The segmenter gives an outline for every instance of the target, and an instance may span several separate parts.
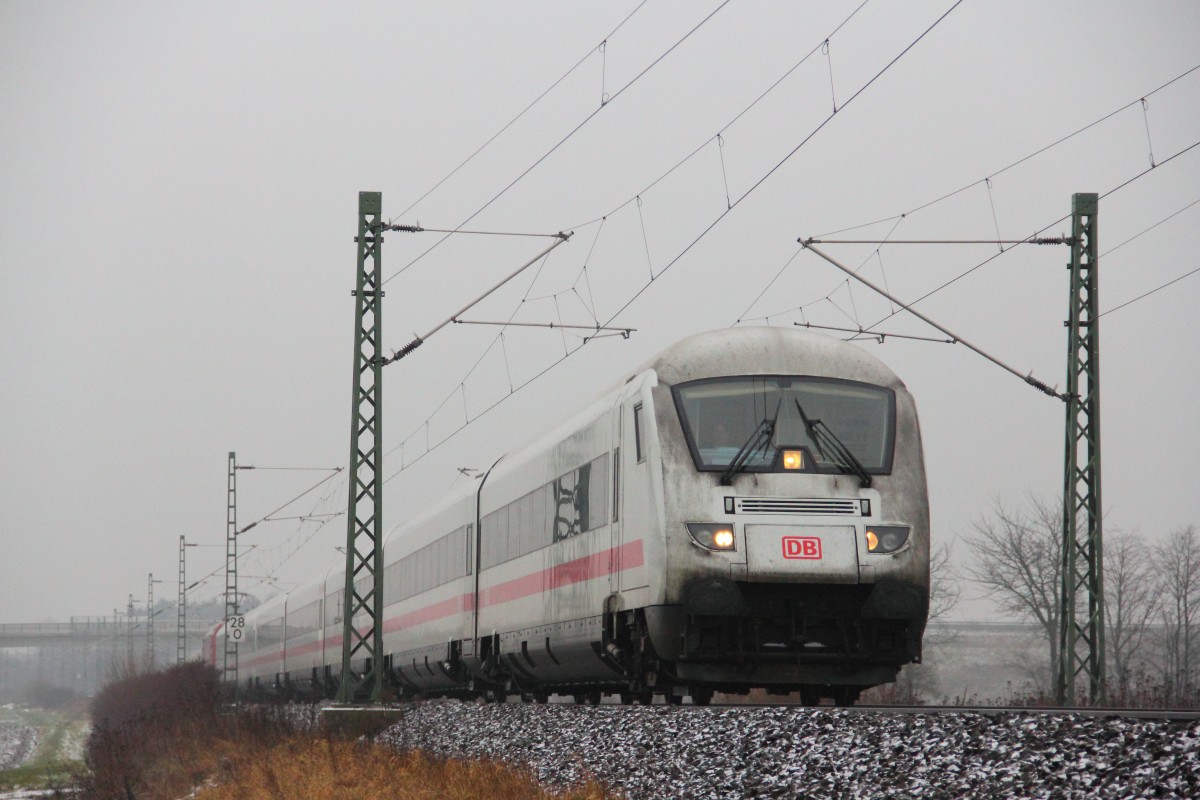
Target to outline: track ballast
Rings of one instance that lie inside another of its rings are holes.
[[[1089,716],[1027,710],[926,710],[769,707],[578,706],[563,704],[481,704],[453,701],[425,701],[405,707],[403,719],[379,738],[397,747],[419,749],[441,757],[494,758],[530,768],[546,783],[566,786],[591,775],[634,800],[665,797],[1056,797],[1073,798],[1200,797],[1200,721]]]

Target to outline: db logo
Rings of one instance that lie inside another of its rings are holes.
[[[821,539],[817,537],[784,536],[782,540],[783,555],[785,559],[822,559]]]

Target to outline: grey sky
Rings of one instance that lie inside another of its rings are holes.
[[[0,622],[106,613],[145,592],[148,571],[167,581],[155,593],[173,597],[178,537],[216,546],[223,541],[226,451],[255,466],[343,466],[348,448],[357,191],[381,190],[386,217],[451,229],[473,214],[610,97],[602,111],[467,227],[522,232],[576,231],[572,240],[469,317],[581,323],[607,320],[718,217],[840,106],[832,120],[616,317],[634,336],[594,341],[417,462],[424,451],[581,343],[556,331],[515,330],[489,350],[498,330],[452,325],[385,373],[386,475],[416,461],[386,485],[385,522],[399,522],[462,478],[457,467],[485,467],[621,379],[641,361],[686,334],[769,316],[772,323],[871,324],[890,308],[810,254],[797,254],[796,239],[895,216],[983,178],[1142,96],[1200,63],[1200,10],[1194,3],[965,2],[848,106],[847,101],[953,3],[869,1],[821,52],[819,46],[858,4],[733,1],[629,88],[621,89],[719,4],[649,0],[599,51],[595,48],[637,3],[211,4],[8,2],[0,10]],[[1162,165],[1100,202],[1102,252],[1200,199],[1200,148],[1161,163],[1200,140],[1200,70],[1047,153],[902,220],[896,238],[1022,238],[1069,213],[1072,192],[1112,190],[1156,162]],[[1155,537],[1200,518],[1191,468],[1200,428],[1193,410],[1200,383],[1193,319],[1200,299],[1198,275],[1104,318],[1102,330],[1106,524]],[[957,539],[995,498],[1060,492],[1063,406],[958,346],[888,340],[867,346],[906,379],[922,414],[936,538]],[[921,303],[922,312],[1051,385],[1065,380],[1066,250],[1021,246]],[[384,342],[397,349],[543,247],[540,240],[454,237],[387,284]],[[1197,267],[1199,204],[1101,260],[1101,308],[1111,308]],[[833,246],[829,250],[910,300],[994,254],[989,247]],[[246,533],[244,571],[289,586],[323,569],[346,534],[340,517],[329,524],[276,522]],[[240,521],[254,521],[319,480],[320,473],[240,473]],[[400,213],[591,50],[593,55],[493,145],[407,214]],[[393,234],[384,243],[384,273],[392,275],[437,241],[436,234]],[[339,477],[286,511],[293,515],[344,509],[346,485]],[[223,563],[219,548],[189,551],[189,577],[195,580]],[[814,47],[815,54],[733,126],[725,125]],[[928,327],[901,315],[880,329],[927,335]],[[659,184],[651,183],[705,141],[703,150]],[[888,235],[892,221],[854,232],[867,239]],[[195,601],[220,592],[217,579],[196,590]]]

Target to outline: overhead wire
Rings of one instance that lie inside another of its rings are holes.
[[[1125,188],[1154,170],[1163,166],[1200,145],[1200,140],[1172,155],[1154,167],[1150,167],[1144,170],[1113,188],[1099,195],[1099,200],[1107,197]],[[914,305],[937,293],[994,260],[1001,255],[1010,252],[1020,245],[1015,245],[1001,253],[996,254],[953,278],[913,301],[908,305]],[[1038,229],[1030,238],[1038,237],[1051,228],[1069,219],[1071,215],[1067,214]],[[884,319],[894,316],[898,312],[894,312]]]
[[[403,451],[406,444],[419,434],[424,429],[427,433],[429,423],[453,398],[458,392],[458,385],[462,385],[471,377],[498,342],[503,346],[503,337],[504,333],[502,329],[491,341],[455,387],[433,410],[429,415],[395,446],[385,451],[384,458],[398,450],[401,450],[402,466],[406,463],[403,458]],[[522,298],[521,303],[525,302],[546,265],[551,254],[547,253],[542,259]],[[520,303],[509,316],[508,321],[513,321],[520,309]],[[509,378],[511,388],[511,372]],[[505,358],[507,365],[507,352]]]
[[[963,0],[957,1],[915,39],[847,99],[838,111],[830,114],[823,120],[797,145],[761,177],[727,209],[719,214],[704,230],[659,271],[657,277],[660,277],[682,258],[735,208],[785,164],[832,120],[873,84],[959,6]],[[652,285],[653,281],[644,285],[606,321],[607,325],[634,302]]]
[[[821,131],[836,115],[842,111],[871,86],[919,43],[964,1],[957,0],[948,9],[847,99],[837,111],[830,114],[782,158],[723,211],[648,281],[644,284],[603,323],[608,326],[666,272],[676,264],[702,240],[735,208],[753,193]],[[517,386],[507,395],[499,399],[475,415],[474,420],[479,419],[520,390],[535,381],[585,346],[592,339],[587,339],[577,348],[557,358],[526,381]],[[385,484],[429,454],[434,448],[427,444],[427,449],[415,459],[406,463],[384,480]],[[467,427],[465,425],[453,430],[436,444],[440,446],[450,440]],[[604,216],[592,221],[602,221]],[[424,424],[427,430],[428,424],[427,419]]]
[[[643,0],[603,38],[600,44],[591,48],[572,66],[507,123],[462,161],[440,180],[403,210],[397,217],[403,217],[457,173],[530,111],[536,105],[594,55],[599,51],[604,58],[604,49],[609,38],[616,34],[649,0]]]
[[[990,201],[991,197],[991,177],[1024,162],[1058,144],[1096,125],[1117,113],[1140,103],[1145,107],[1144,97],[1130,103],[1098,120],[1085,126],[1069,136],[1058,140],[1053,144],[1043,148],[1030,155],[1023,158],[1000,171],[979,181],[974,182],[962,188],[916,208],[912,211],[893,217],[886,218],[862,225],[831,232],[821,236],[829,236],[882,222],[896,220],[888,234],[888,238],[895,232],[896,228],[905,218],[913,213],[943,200],[982,182],[988,187]],[[1100,196],[1101,198],[1109,196],[1131,184],[1157,168],[1188,152],[1195,147],[1200,146],[1199,141],[1177,152],[1162,162],[1156,162],[1151,152],[1150,166],[1118,185],[1110,189]],[[1002,245],[1000,251],[976,265],[918,298],[907,306],[912,306],[946,288],[972,272],[986,265],[1005,252],[1006,252]],[[1125,303],[1103,312],[1101,316],[1115,311],[1151,295],[1200,271],[1198,268],[1180,276]],[[898,309],[893,306],[890,313],[864,329],[856,319],[855,324],[859,327],[859,331],[853,331],[854,335],[849,337],[852,341],[862,335],[878,338],[878,332],[871,330],[899,313],[902,309]],[[1198,199],[1165,218],[1108,251],[1112,252],[1160,225],[1200,202]],[[1069,218],[1068,214],[1040,229],[1031,237],[1026,240],[1019,240],[1013,244],[1026,243],[1039,237],[1042,233]],[[1199,64],[1163,84],[1150,93],[1150,95],[1168,86],[1194,71],[1200,68]],[[849,317],[844,310],[831,300],[834,292],[830,292],[821,299],[829,301],[842,315]],[[809,325],[802,310],[813,303],[807,303],[795,308],[789,311],[800,311],[805,325]],[[1000,238],[994,203],[992,203],[992,209],[993,221],[996,225],[997,239]],[[768,282],[767,289],[779,279],[783,269]],[[765,293],[766,288],[755,299],[747,309],[752,308]],[[738,324],[744,320],[746,311],[741,316],[734,324]],[[876,254],[880,253],[881,244],[875,249]],[[795,259],[794,255],[788,261],[788,265]],[[1147,120],[1147,137],[1149,137],[1148,122]]]
[[[262,548],[256,543],[240,549],[237,555],[238,564],[253,554],[252,561],[266,567],[262,560],[267,555],[283,548],[302,531],[305,523],[311,521],[319,522],[315,530],[285,558],[271,569],[262,569],[263,572],[269,573],[281,566],[313,537],[327,523],[345,514],[345,510],[323,513],[316,511],[334,496],[342,485],[338,481],[315,502],[309,513],[299,517],[300,525],[281,543],[272,548]],[[275,514],[293,504],[345,471],[341,467],[330,470],[331,474],[263,517],[237,531],[238,536],[261,523],[298,519],[295,517],[276,518]],[[226,565],[222,563],[208,574],[190,584],[185,590],[189,591],[205,583],[225,570]]]
[[[339,476],[344,479],[333,482],[314,503],[308,513],[297,517],[280,518],[272,516],[270,521],[294,520],[299,519],[300,523],[287,537],[275,545],[268,547],[257,544],[239,550],[237,560],[240,564],[245,558],[250,566],[257,566],[259,571],[267,575],[272,575],[298,553],[329,523],[346,514],[346,509],[324,512],[318,511],[345,490],[344,473],[338,472],[328,477],[326,481]],[[222,564],[204,577],[188,586],[189,591],[220,574],[226,567]],[[299,544],[291,545],[305,530],[305,525],[308,521],[318,523]],[[276,561],[277,555],[291,547],[290,551],[282,558]],[[261,582],[240,588],[249,589]]]
[[[802,247],[798,247],[787,260],[779,270],[742,313],[735,321],[733,325],[740,324],[743,320],[744,316],[753,308],[779,279],[788,268],[805,249]]]
[[[812,55],[820,51],[826,41],[844,27],[870,0],[864,0],[855,9],[836,26],[830,34],[826,36],[822,43],[816,45],[810,51],[772,83],[766,90],[761,93],[749,104],[740,111],[727,123],[723,126],[722,130],[726,130],[740,119],[767,96],[801,65],[807,61]],[[457,391],[457,386],[454,391],[450,392],[434,409],[428,417],[420,424],[406,437],[397,445],[386,452],[384,456],[389,455],[399,449],[403,453],[403,449],[408,441],[409,442],[423,430],[428,434],[429,423],[453,397]],[[588,256],[590,260],[591,253],[594,249],[600,233],[608,216],[615,214],[623,208],[633,202],[638,202],[640,210],[640,193],[620,204],[607,214],[597,218],[589,222],[579,226],[574,226],[569,229],[585,227],[594,224],[599,223],[600,226],[597,231],[596,237],[593,241],[592,247]],[[712,136],[702,145],[695,149],[674,166],[647,185],[643,192],[648,191],[658,184],[682,165],[692,158],[712,141]],[[464,379],[464,382],[475,371],[486,356],[495,346],[498,339],[503,344],[503,330],[497,338],[492,340],[482,354],[476,361],[468,371],[467,375]],[[644,221],[642,228],[643,236],[643,243],[646,249],[647,261],[650,268],[651,283],[656,277],[650,260],[649,247],[645,236]],[[413,461],[404,463],[402,455],[402,469],[406,468],[414,464],[429,452],[429,444],[427,441],[427,450],[423,454]],[[539,272],[534,277],[533,281],[531,281],[530,288],[522,299],[521,304],[530,299],[528,296],[530,291],[540,275],[541,269],[539,266]],[[510,395],[516,390],[512,388],[511,377],[511,370],[509,371],[510,389]],[[731,211],[734,204],[728,202],[726,212]],[[509,316],[510,320],[514,318],[520,306]],[[725,5],[723,4],[711,13],[715,14]],[[596,317],[595,312],[594,303],[591,312],[594,318]],[[748,192],[738,199],[738,202],[750,193]],[[593,338],[601,338],[593,336],[583,342],[585,343]],[[545,298],[548,299],[556,297],[554,294]],[[632,82],[623,87],[621,91],[628,87]],[[698,25],[691,30],[693,32],[700,26]],[[707,230],[701,234],[701,239],[707,232]],[[506,366],[507,364],[507,352],[505,352]],[[597,320],[597,326],[600,327],[598,318]],[[661,60],[663,56],[661,56],[656,62]],[[397,472],[390,477],[400,473]],[[556,360],[555,364],[560,363]],[[751,192],[752,190],[757,187],[752,187]],[[710,13],[709,18],[713,15]],[[566,355],[570,355],[569,351]],[[689,36],[692,34],[689,31]],[[538,373],[539,376],[543,373]],[[612,318],[608,320],[611,322]],[[704,21],[707,21],[707,17]]]
[[[1099,316],[1102,317],[1124,308],[1164,289],[1194,274],[1200,272],[1200,267],[1198,267],[1170,281],[1119,305],[1102,312]]]
[[[1186,211],[1200,204],[1200,197],[1185,206],[1101,254],[1099,258],[1104,258],[1115,251],[1155,229]],[[1200,266],[1159,286],[1120,304],[1099,314],[1102,317],[1133,304],[1162,290],[1200,271]]]
[[[1129,109],[1140,104],[1145,98],[1149,98],[1200,69],[1199,63],[1174,77],[1150,91],[1068,134],[1022,157],[1002,168],[929,201],[921,204],[906,212],[843,228],[814,235],[817,239],[835,235],[890,221],[902,219],[939,203],[986,182],[1072,139]]]
[[[189,591],[205,583],[219,574],[226,569],[226,565],[223,563],[204,576],[194,581],[186,587],[185,591]],[[245,548],[240,548],[236,558],[237,562],[250,555],[258,546],[252,544]]]
[[[342,471],[342,467],[333,468],[332,473],[287,502],[269,513],[237,531],[236,536],[245,533],[259,524],[270,521],[275,514],[291,505],[299,500],[333,478]]]
[[[581,229],[605,220],[647,193],[715,142],[721,145],[721,137],[737,122],[777,88],[801,66],[822,49],[823,43],[819,43],[790,67],[752,101],[744,107],[719,129],[716,134],[710,136],[694,149],[636,193],[602,216],[567,228],[569,230]],[[824,41],[828,41],[852,20],[871,0],[864,0],[825,37]],[[732,207],[727,191],[727,208]]]
[[[1019,242],[1012,247],[992,255],[934,288],[907,304],[906,308],[917,304],[940,292],[1000,257],[1014,251],[1017,247],[1027,242]],[[1106,198],[1122,190],[1153,171],[1158,169],[1200,146],[1200,139],[1192,144],[1178,151],[1156,165],[1143,170],[1114,187],[1098,195],[1098,199]],[[1070,218],[1071,214],[1066,214],[1037,230],[1029,239],[1033,239]],[[873,328],[899,314],[902,309],[893,309],[891,312],[870,325],[865,327],[868,335]],[[1118,309],[1114,308],[1106,314]]]
[[[498,192],[464,220],[458,227],[464,226],[484,211],[548,158],[607,107],[653,69],[693,35],[727,5],[732,0],[723,0],[719,5],[653,61],[613,94],[608,100],[590,113],[564,136]],[[383,281],[381,285],[386,284],[413,266],[448,239],[454,233],[447,233],[436,242]]]
[[[336,501],[338,497],[345,497],[350,476],[342,473],[337,480],[332,482],[313,503],[308,512],[300,517],[299,523],[288,536],[272,546],[259,548],[256,558],[263,566],[263,572],[272,574],[303,548],[327,524],[347,514],[347,508]],[[317,523],[305,537],[306,524],[311,522]],[[273,560],[281,553],[287,551],[288,555],[278,561]],[[299,544],[292,544],[298,540]]]
[[[330,468],[292,467],[262,467],[251,465],[238,465],[234,468],[238,470],[271,471],[316,471],[321,472],[336,471],[341,469],[340,467]]]
[[[1099,255],[1104,258],[1124,246],[1146,234],[1184,212],[1200,203],[1200,197],[1182,208],[1131,237],[1112,247]]]
[[[745,317],[750,311],[782,275],[787,268],[805,248],[799,246],[788,259],[784,266],[743,312],[739,316],[732,325],[736,325],[750,321],[765,321],[769,324],[771,318],[783,316],[790,313],[799,311],[807,326],[807,320],[804,316],[804,309],[812,305],[827,301],[832,302],[832,296],[841,287],[841,283],[837,284],[832,290],[822,297],[799,306],[795,306],[776,313],[771,313],[758,317]],[[902,218],[897,220],[872,253],[861,262],[855,273],[862,269],[870,261],[872,257],[876,257],[879,263],[881,276],[886,290],[890,291],[885,269],[882,262],[881,247],[888,242],[902,221]]]
[[[636,201],[640,204],[640,195],[649,191],[684,164],[693,158],[713,141],[713,137],[709,137],[705,142],[693,150],[681,160],[672,167],[652,181],[639,193],[617,206],[607,214],[577,226],[571,226],[564,230],[570,230],[586,227],[598,223],[599,225],[580,274],[587,280],[588,292],[592,300],[590,307],[576,291],[575,294],[596,323],[598,330],[601,326],[590,287],[590,280],[587,276],[586,269],[608,216],[616,213],[631,203]],[[868,4],[869,0],[864,0],[826,35],[821,43],[817,44],[806,54],[789,68],[763,91],[722,126],[721,131],[727,130],[763,100],[810,58],[822,48],[829,39],[840,31]],[[434,409],[428,417],[397,445],[385,452],[385,456],[393,453],[397,450],[401,450],[402,454],[406,444],[419,434],[423,430],[427,432],[430,420],[438,414],[454,396],[458,391],[457,385]],[[460,385],[471,376],[499,341],[503,348],[503,330],[487,346],[480,356],[470,368]],[[724,7],[728,0],[723,3],[689,32],[686,36],[674,45],[672,49],[685,40],[710,18]],[[651,281],[655,278],[643,221],[642,226],[643,242],[646,252],[647,262],[650,269]],[[557,304],[557,294],[548,295],[544,298],[530,298],[528,289],[521,301],[522,304],[532,299],[553,299]],[[431,247],[388,279],[389,280],[402,272],[433,249]],[[670,51],[669,49],[641,73],[639,77],[664,58]],[[511,394],[513,390],[511,379],[511,369],[508,365],[507,351],[505,351],[506,370],[508,370]],[[541,273],[541,266],[530,285],[530,290],[537,281]],[[617,93],[618,95],[631,85],[635,81],[630,81]],[[730,203],[727,190],[727,211],[731,210],[734,204]],[[509,316],[509,322],[515,317],[520,306]],[[585,338],[584,342],[603,336],[593,336]],[[435,247],[442,242],[445,238],[434,244]],[[501,191],[502,195],[512,184]],[[407,462],[408,466],[417,462]],[[596,112],[588,117],[589,120]]]
[[[427,232],[466,235],[480,235],[484,236],[544,238],[553,238],[561,236],[561,232],[555,233],[538,233],[503,231],[467,230],[459,228],[451,229],[433,228],[417,225],[394,225],[390,222],[383,226],[385,230],[390,229],[413,233]]]

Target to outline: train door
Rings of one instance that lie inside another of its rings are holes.
[[[620,429],[620,452],[616,454],[619,465],[619,509],[620,517],[619,584],[621,593],[625,594],[649,585],[645,566],[647,535],[657,517],[654,511],[648,462],[651,408],[644,400],[642,389],[632,385],[629,393],[624,397],[618,412],[622,422]]]
[[[623,517],[621,506],[623,496],[622,485],[622,436],[623,426],[622,405],[619,398],[612,413],[611,462],[611,496],[609,500],[610,510],[609,589],[610,596],[620,592],[621,556]]]

